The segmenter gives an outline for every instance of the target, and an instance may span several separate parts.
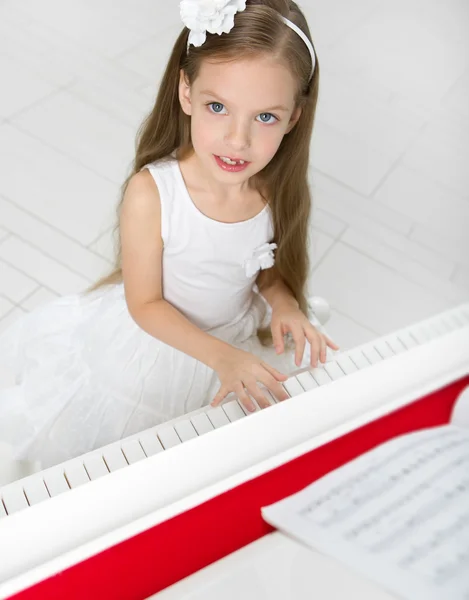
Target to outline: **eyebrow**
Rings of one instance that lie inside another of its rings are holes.
[[[220,99],[224,104],[228,104],[230,103],[217,94],[216,93],[209,90],[204,90],[200,92],[201,94],[216,97]],[[280,105],[276,106],[270,107],[260,112],[267,112],[275,110],[279,110],[287,112],[289,112],[290,109],[282,105]]]

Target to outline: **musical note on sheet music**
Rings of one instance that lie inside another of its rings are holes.
[[[430,429],[396,438],[327,475],[301,492],[263,510],[263,517],[274,526],[300,539],[311,547],[331,555],[354,567],[404,598],[428,600],[469,600],[469,430],[450,425]]]

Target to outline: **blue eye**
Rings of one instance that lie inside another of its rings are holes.
[[[260,113],[262,114],[258,115],[261,118],[260,122],[268,124],[272,123],[278,120],[275,116],[270,113]],[[269,119],[271,118],[275,120],[274,121],[270,121]],[[265,119],[262,117],[267,117],[267,120],[263,120]]]
[[[224,107],[224,105],[218,102],[213,102],[208,104],[208,107],[209,105],[211,111],[217,114],[221,114],[222,111]]]

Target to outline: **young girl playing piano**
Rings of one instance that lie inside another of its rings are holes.
[[[173,47],[154,107],[140,130],[132,174],[124,184],[118,214],[119,247],[114,271],[82,294],[64,297],[39,308],[12,325],[0,340],[0,359],[14,370],[17,385],[0,392],[0,440],[12,445],[17,458],[40,461],[42,469],[201,407],[208,402],[219,403],[233,391],[248,410],[254,409],[250,396],[263,408],[268,404],[258,384],[263,384],[279,401],[288,397],[280,383],[296,368],[326,360],[326,347],[339,348],[310,323],[305,293],[308,271],[307,240],[311,201],[307,177],[310,142],[318,92],[319,68],[304,15],[292,0],[182,0],[180,7],[184,27]]]

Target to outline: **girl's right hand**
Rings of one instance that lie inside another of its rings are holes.
[[[256,410],[255,406],[250,398],[248,393],[255,399],[261,408],[267,408],[270,404],[258,386],[257,381],[265,385],[279,401],[290,398],[280,383],[289,378],[267,364],[258,357],[248,352],[234,348],[220,356],[215,368],[221,383],[220,388],[210,406],[218,406],[229,393],[234,392],[247,410],[251,412]]]

